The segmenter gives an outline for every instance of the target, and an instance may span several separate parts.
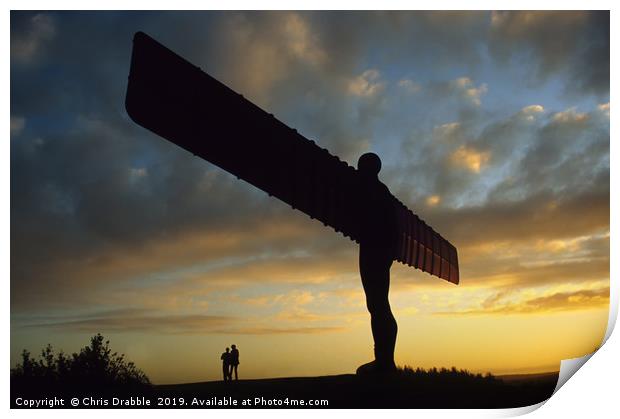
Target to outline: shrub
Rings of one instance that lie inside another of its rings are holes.
[[[79,394],[96,395],[113,393],[117,394],[138,391],[144,392],[150,388],[150,382],[147,376],[131,362],[126,361],[124,355],[112,351],[109,346],[109,341],[104,341],[102,334],[97,334],[90,339],[90,345],[83,348],[77,353],[67,356],[62,352],[55,354],[51,345],[47,345],[42,351],[39,359],[34,359],[28,351],[24,350],[21,355],[21,360],[11,372],[11,390],[20,394]]]

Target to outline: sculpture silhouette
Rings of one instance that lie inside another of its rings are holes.
[[[246,181],[348,237],[360,244],[360,272],[370,314],[375,347],[375,361],[359,371],[391,370],[394,364],[393,356],[397,327],[388,302],[390,265],[396,260],[458,285],[459,277],[457,250],[389,192],[388,188],[379,181],[380,160],[377,155],[367,154],[361,157],[356,170],[275,118],[145,34],[140,32],[135,34],[125,105],[129,116],[138,124]]]
[[[371,316],[371,328],[374,341],[375,361],[362,366],[356,370],[358,374],[393,371],[396,369],[394,361],[394,353],[397,331],[396,321],[391,311],[388,296],[389,292],[390,272],[398,233],[396,219],[396,210],[392,201],[386,198],[390,191],[378,178],[378,174],[381,168],[381,161],[375,153],[366,153],[359,158],[358,169],[365,186],[365,199],[359,209],[362,220],[361,227],[359,258],[359,266],[361,279],[366,298],[367,308]]]
[[[239,352],[234,343],[233,345],[231,345],[230,369],[230,376],[232,380],[232,374],[234,371],[235,380],[238,380],[238,365],[240,364],[239,359]]]
[[[364,197],[364,184],[359,172],[244,98],[240,95],[143,33],[138,31],[135,35],[125,105],[129,116],[138,124],[263,190],[357,242],[360,235],[360,220],[357,214]],[[394,259],[456,284],[460,281],[456,248],[441,236],[386,190],[386,200],[392,200],[397,212],[398,233]]]
[[[224,353],[222,353],[221,357],[222,363],[223,381],[227,381],[231,380],[230,370],[230,366],[231,358],[230,350],[227,346]]]

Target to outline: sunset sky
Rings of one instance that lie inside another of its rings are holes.
[[[390,299],[399,327],[395,361],[400,365],[466,368],[476,372],[522,373],[558,370],[560,359],[579,357],[597,348],[606,330],[609,301],[609,13],[583,12],[11,12],[11,366],[24,348],[36,353],[47,344],[74,353],[99,331],[157,384],[220,379],[220,353],[234,342],[240,349],[241,378],[343,374],[372,359],[372,338],[357,266],[357,245],[246,183],[131,122],[123,106],[134,32],[142,30],[353,166],[364,151],[378,152],[384,162],[380,177],[392,193],[458,248],[462,282],[457,286],[396,262],[393,266]]]

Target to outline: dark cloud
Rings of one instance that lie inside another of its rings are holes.
[[[563,72],[568,73],[569,79],[566,88],[569,93],[574,94],[574,90],[605,96],[609,94],[609,83],[610,23],[608,11],[509,11],[493,13],[490,34],[489,49],[492,55],[501,61],[513,63],[532,60],[536,65],[534,71],[537,78],[543,80]]]
[[[344,330],[344,327],[302,327],[280,328],[271,328],[267,327],[263,328],[257,327],[248,328],[234,329],[225,333],[230,334],[264,335],[283,334],[314,334],[336,332]]]
[[[530,195],[546,189],[558,194],[575,194],[586,190],[606,190],[609,173],[609,139],[608,120],[598,121],[596,111],[589,114],[569,110],[552,115],[549,122],[537,129],[531,142],[527,147],[525,153],[510,180],[499,183],[491,194],[492,200],[522,194],[524,190]]]
[[[103,332],[151,332],[180,334],[216,332],[230,326],[234,319],[228,317],[201,315],[170,315],[168,316],[142,316],[122,317],[118,316],[85,318],[73,320],[28,324],[24,327],[31,328],[47,328],[68,331],[89,332],[96,330]]]
[[[575,240],[531,240],[523,242],[507,241],[499,244],[485,245],[482,250],[469,247],[464,247],[463,252],[466,256],[463,261],[464,274],[468,279],[467,283],[474,286],[483,284],[505,290],[511,290],[551,284],[584,283],[605,280],[609,275],[609,237],[589,237]]]
[[[56,27],[54,19],[47,14],[40,13],[36,14],[12,14],[11,25],[12,32],[10,49],[12,62],[16,62],[20,64],[36,64],[36,62],[45,51],[46,48],[56,35]]]
[[[479,259],[476,263],[468,264],[463,273],[464,277],[469,279],[468,285],[483,285],[512,290],[523,289],[550,284],[583,283],[605,280],[609,275],[609,258],[590,260],[585,260],[551,263],[536,265],[532,266],[527,264],[528,260],[527,254],[519,256],[518,261],[509,261],[498,264],[492,262],[488,263]],[[481,268],[486,268],[486,272],[481,272]]]
[[[284,334],[311,334],[342,331],[342,327],[244,327],[241,319],[227,316],[216,316],[192,314],[188,315],[157,315],[153,314],[143,315],[141,310],[135,313],[131,310],[116,311],[90,316],[85,314],[78,319],[61,319],[47,318],[44,322],[24,324],[24,327],[35,329],[47,329],[59,331],[85,332],[89,333],[95,330],[105,333],[132,332],[139,332],[186,335],[192,334],[261,335]]]
[[[475,242],[513,240],[520,241],[551,237],[558,238],[573,237],[607,229],[609,224],[609,201],[608,176],[602,175],[594,180],[598,182],[596,189],[583,191],[577,194],[556,195],[548,191],[534,194],[518,201],[494,202],[482,206],[438,209],[426,217],[432,225],[441,225],[446,237],[450,237],[458,244],[465,244]]]

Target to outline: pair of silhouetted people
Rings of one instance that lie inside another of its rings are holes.
[[[239,351],[233,343],[231,351],[227,346],[224,353],[223,352],[221,356],[222,364],[222,369],[223,377],[224,381],[228,381],[232,380],[233,371],[235,376],[235,380],[238,380],[238,375],[239,355]]]
[[[360,274],[366,298],[367,308],[371,316],[371,326],[374,343],[374,350],[375,360],[359,367],[356,373],[361,374],[388,373],[395,371],[394,352],[397,333],[397,323],[391,311],[388,297],[390,281],[390,270],[396,251],[398,230],[396,214],[396,209],[389,199],[390,193],[388,189],[378,178],[378,174],[381,168],[381,161],[375,153],[366,153],[358,159],[358,171],[363,178],[365,195],[359,206],[359,213],[361,224],[359,263]]]

